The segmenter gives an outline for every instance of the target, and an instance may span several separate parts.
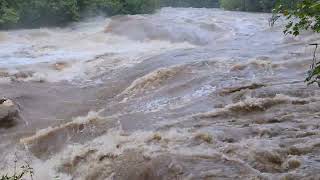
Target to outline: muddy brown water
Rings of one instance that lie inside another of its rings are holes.
[[[307,44],[319,41],[320,37],[307,31],[299,37],[283,36],[282,31],[284,22],[280,20],[275,27],[268,27],[269,14],[230,12],[214,9],[164,8],[152,15],[119,16],[111,18],[97,18],[73,24],[65,28],[45,28],[28,30],[0,31],[0,91],[0,95],[14,100],[18,106],[22,118],[14,128],[0,130],[0,147],[1,153],[0,172],[11,172],[16,158],[20,165],[27,161],[35,170],[35,179],[124,180],[229,179],[320,179],[320,92],[317,86],[307,86],[303,81],[311,61],[312,49]]]

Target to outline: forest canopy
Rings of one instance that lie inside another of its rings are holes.
[[[163,6],[196,7],[218,7],[218,0],[196,0],[198,1],[190,0],[53,0],[0,0],[0,28],[21,27],[31,27],[55,25],[60,25],[72,21],[76,21],[84,17],[93,16],[99,14],[109,15],[124,14],[138,14],[151,13],[156,9]]]
[[[228,10],[250,11],[257,12],[270,12],[276,7],[280,5],[281,5],[285,8],[289,9],[294,8],[299,1],[302,1],[300,0],[220,0],[220,6],[225,9]]]
[[[66,23],[79,20],[84,17],[88,17],[98,15],[111,15],[109,16],[120,14],[140,14],[151,13],[158,8],[167,6],[178,7],[197,7],[195,8],[204,7],[221,7],[227,10],[254,11],[259,12],[271,12],[274,7],[278,4],[282,4],[282,7],[291,8],[295,6],[299,0],[0,0],[0,28],[33,27],[62,25]]]

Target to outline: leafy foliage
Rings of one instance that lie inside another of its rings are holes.
[[[157,6],[157,0],[78,0],[79,11],[82,16],[95,15],[98,13],[103,13],[108,15],[123,14],[127,14],[150,13],[154,11]]]
[[[283,8],[289,9],[293,7],[298,3],[296,2],[302,1],[300,0],[220,0],[220,6],[225,9],[228,10],[248,11],[261,12],[270,12],[275,8],[277,4],[281,4]]]
[[[159,0],[160,6],[164,6],[181,7],[194,7],[198,8],[205,7],[219,7],[219,0]]]
[[[288,23],[284,31],[285,34],[291,34],[295,36],[299,35],[302,30],[311,30],[318,33],[320,32],[320,0],[299,0],[301,1],[296,1],[294,5],[289,8],[285,6],[281,1],[274,11],[276,13],[280,13],[284,15],[288,21]],[[320,62],[317,62],[316,55],[318,44],[310,44],[316,47],[313,56],[313,62],[309,71],[308,72],[308,76],[305,81],[309,84],[317,83],[320,87]]]
[[[315,50],[313,56],[313,61],[309,71],[308,70],[308,75],[305,81],[306,83],[307,81],[308,85],[312,84],[317,83],[320,88],[320,62],[317,61],[316,54],[318,46],[318,44],[310,44],[315,46]]]
[[[242,10],[244,6],[243,2],[238,0],[220,0],[220,3],[221,7],[227,10]]]
[[[10,176],[11,175],[2,175],[0,178],[0,180],[23,180],[25,176],[30,176],[30,179],[33,179],[34,171],[33,173],[33,168],[29,167],[31,166],[27,164],[23,166],[22,165],[20,172],[17,172],[15,168],[14,174]]]
[[[17,25],[17,24],[31,27],[39,25],[55,25],[63,23],[72,20],[77,20],[79,17],[77,4],[77,0],[57,0],[53,1],[49,0],[27,0],[29,1],[21,0],[0,0],[1,7],[0,14],[0,27],[11,27]]]
[[[13,8],[9,7],[9,4],[5,1],[0,1],[0,25],[3,24],[8,25],[12,24],[17,23],[19,19],[18,12]]]
[[[284,33],[288,34],[292,34],[296,36],[300,34],[300,31],[304,29],[305,30],[310,29],[316,32],[320,32],[320,1],[316,0],[303,0],[297,3],[296,2],[296,6],[289,9],[281,4],[275,9],[276,14],[277,13],[282,13],[289,21],[284,32]]]
[[[15,26],[32,27],[55,25],[60,25],[71,21],[75,21],[79,20],[82,16],[90,16],[102,13],[110,15],[119,14],[126,14],[149,13],[153,11],[156,7],[156,0],[53,0],[0,0],[0,28],[6,28]]]
[[[141,14],[153,12],[156,8],[164,6],[202,7],[218,7],[218,0],[141,0],[0,0],[0,28],[23,27],[34,27],[54,25],[62,25],[68,22],[76,21],[83,17],[92,16],[99,14],[113,15],[120,14]]]
[[[249,11],[262,12],[270,12],[275,5],[276,4],[276,0],[220,0],[220,3],[221,7],[227,10]]]

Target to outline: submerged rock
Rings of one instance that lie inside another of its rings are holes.
[[[29,71],[23,71],[19,72],[13,75],[14,78],[17,79],[25,79],[32,76],[34,73],[35,72]]]
[[[4,98],[1,98],[0,101],[0,128],[7,128],[13,126],[18,118],[19,118],[19,115],[18,110],[16,106],[12,100]]]
[[[7,77],[9,77],[9,73],[4,70],[0,69],[0,78]]]

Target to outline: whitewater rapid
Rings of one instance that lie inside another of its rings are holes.
[[[34,168],[36,180],[48,179],[111,180],[229,179],[320,179],[320,129],[318,121],[320,116],[320,92],[317,86],[306,86],[304,78],[311,62],[312,50],[307,44],[320,41],[320,37],[310,32],[305,32],[299,37],[283,36],[283,20],[278,21],[274,27],[267,26],[271,14],[232,12],[216,9],[164,8],[151,15],[136,15],[89,19],[63,28],[48,28],[0,31],[0,95],[11,99],[18,105],[21,119],[14,128],[0,129],[0,174],[12,171],[16,158],[19,164],[28,163]]]

